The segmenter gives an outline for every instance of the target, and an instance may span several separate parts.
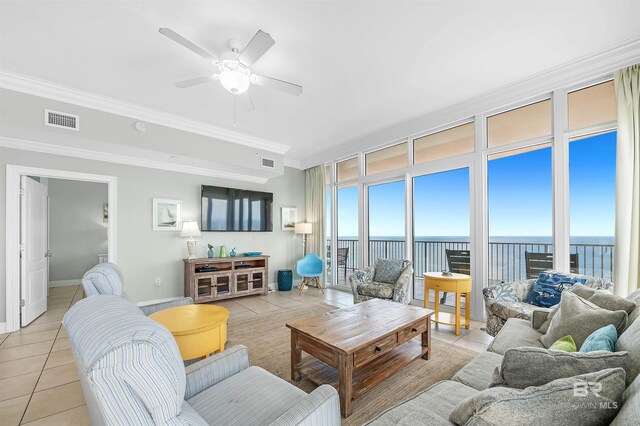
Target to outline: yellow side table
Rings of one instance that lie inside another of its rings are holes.
[[[461,294],[465,294],[466,299],[465,308],[465,321],[463,325],[468,329],[470,325],[470,297],[472,286],[472,281],[469,275],[454,273],[448,276],[444,275],[440,272],[426,272],[424,275],[424,289],[425,297],[424,306],[428,309],[429,297],[429,290],[435,291],[435,300],[434,313],[432,321],[438,324],[452,325],[455,326],[455,334],[459,336],[461,323],[460,313],[461,303]],[[455,315],[439,312],[439,292],[446,292],[455,293]]]
[[[211,353],[223,351],[227,336],[227,321],[230,313],[225,308],[213,305],[194,304],[169,308],[156,312],[148,317],[163,325],[172,333],[176,341],[183,360],[188,360],[197,358],[208,357]]]

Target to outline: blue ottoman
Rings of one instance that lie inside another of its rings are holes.
[[[277,275],[278,291],[291,291],[293,282],[293,277],[292,270],[278,270]]]

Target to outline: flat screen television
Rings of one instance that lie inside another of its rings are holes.
[[[201,190],[201,230],[206,231],[239,232],[269,232],[273,231],[272,220],[273,193],[202,185]]]

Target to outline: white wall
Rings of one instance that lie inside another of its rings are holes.
[[[107,189],[107,184],[57,179],[48,179],[49,209],[49,248],[52,254],[49,264],[49,282],[56,281],[80,280],[85,272],[97,263],[97,254],[107,253],[107,227],[103,222],[103,205],[107,203],[108,196]]]
[[[188,174],[45,154],[5,148],[0,148],[0,204],[6,206],[6,180],[5,167],[9,164],[113,176],[117,177],[117,247],[118,263],[122,269],[125,283],[125,290],[134,301],[142,301],[183,295],[183,258],[187,257],[186,242],[177,232],[152,231],[152,198],[182,199],[183,218],[199,218],[200,202],[200,185],[206,184],[274,192],[274,231],[267,233],[204,233],[198,240],[198,256],[206,256],[206,243],[216,246],[223,244],[230,248],[237,247],[239,252],[248,251],[262,251],[271,256],[270,267],[270,282],[275,282],[276,271],[283,268],[292,269],[296,259],[301,256],[301,241],[290,232],[280,231],[279,226],[281,206],[298,206],[298,217],[304,218],[305,185],[304,172],[285,167],[285,174],[262,185],[219,179]],[[5,245],[6,209],[0,207],[0,304],[0,322],[5,321],[5,292],[6,260]],[[161,277],[162,287],[155,287],[155,277]]]

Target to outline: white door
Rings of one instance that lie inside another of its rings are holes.
[[[47,310],[48,270],[48,187],[26,176],[21,176],[21,183],[22,194],[21,201],[21,242],[22,246],[21,261],[21,326],[26,326]]]

